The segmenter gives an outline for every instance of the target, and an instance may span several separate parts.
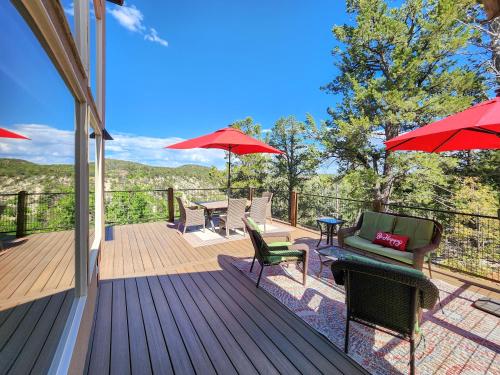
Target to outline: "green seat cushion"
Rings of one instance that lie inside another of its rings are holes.
[[[279,242],[266,242],[267,246],[272,250],[274,248],[287,248],[292,245],[294,245],[290,242],[283,242],[277,241]]]
[[[396,220],[395,216],[388,214],[368,211],[364,212],[362,225],[359,232],[360,237],[370,241],[374,240],[377,232],[379,231],[391,233],[394,227],[394,224]]]
[[[251,228],[256,231],[260,233],[261,233],[261,231],[259,227],[252,218],[248,217],[247,220],[250,225]]]
[[[284,249],[279,249],[281,250],[271,250],[269,255],[264,256],[264,261],[269,264],[274,264],[279,263],[286,260],[293,260],[295,257],[297,260],[302,258],[303,254],[301,251]]]
[[[404,252],[374,244],[370,241],[360,237],[361,236],[351,236],[344,239],[345,244],[351,247],[371,252],[389,258],[394,259],[398,261],[412,265],[413,263],[413,254],[410,252]]]
[[[430,220],[421,219],[417,218],[405,217],[397,217],[393,233],[399,235],[409,236],[409,241],[407,245],[407,250],[410,251],[428,245],[431,241],[434,230],[434,223]]]

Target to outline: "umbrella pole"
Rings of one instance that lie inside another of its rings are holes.
[[[228,171],[228,175],[227,190],[228,200],[231,195],[231,152],[231,145],[229,148],[229,156]]]

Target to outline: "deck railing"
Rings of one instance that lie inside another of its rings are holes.
[[[433,262],[454,269],[500,282],[500,217],[442,210],[394,203],[383,206],[384,211],[408,214],[415,216],[431,218],[440,222],[444,227],[443,239],[439,250],[432,255]],[[74,194],[70,192],[46,193],[34,193],[20,192],[16,194],[0,194],[0,234],[15,234],[19,237],[32,233],[54,231],[74,228]],[[106,224],[140,223],[163,220],[173,220],[180,215],[174,196],[181,196],[191,202],[228,199],[226,188],[184,189],[170,189],[122,191],[105,191]],[[316,219],[320,216],[335,216],[345,220],[347,225],[354,225],[361,212],[373,208],[372,202],[333,196],[301,193],[289,193],[284,190],[276,190],[273,197],[272,210],[273,217],[295,225],[316,229]],[[237,198],[259,196],[264,190],[249,188],[232,188],[229,196]],[[91,208],[89,222],[93,223],[93,194],[90,194]]]

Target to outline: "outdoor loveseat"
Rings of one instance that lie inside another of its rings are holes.
[[[424,261],[428,259],[429,265],[429,272],[431,272],[430,252],[438,248],[441,239],[442,229],[441,224],[434,220],[393,213],[383,213],[367,211],[363,213],[357,223],[354,227],[340,229],[338,233],[338,240],[340,247],[344,248],[359,254],[377,259],[410,266],[418,270],[422,270]],[[372,243],[378,231],[404,236],[408,236],[409,240],[405,251],[397,250]]]

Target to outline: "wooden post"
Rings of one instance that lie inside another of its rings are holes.
[[[27,191],[20,191],[17,196],[17,206],[16,229],[16,237],[19,238],[26,236],[26,221],[27,199],[26,201]]]
[[[252,201],[254,194],[254,188],[252,187],[250,187],[248,191],[248,200],[251,201]]]
[[[292,226],[297,226],[298,197],[298,193],[294,191],[293,191],[290,196],[290,215],[289,219]]]
[[[169,187],[167,192],[168,206],[168,218],[169,222],[173,223],[175,218],[174,198],[174,192],[173,188]]]

